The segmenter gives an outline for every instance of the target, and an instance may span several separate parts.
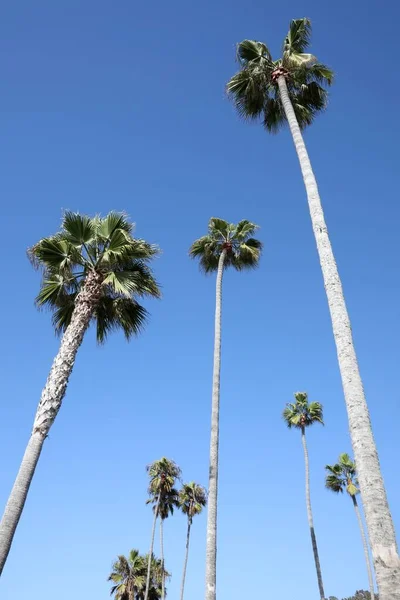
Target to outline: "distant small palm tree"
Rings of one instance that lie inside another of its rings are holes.
[[[355,462],[353,462],[348,454],[344,453],[339,456],[338,464],[330,465],[326,465],[326,469],[327,473],[325,481],[326,488],[336,493],[343,493],[345,489],[352,501],[355,511],[361,535],[365,557],[369,583],[371,600],[374,600],[374,585],[370,558],[367,538],[361,516],[357,500],[357,495],[359,491],[356,468]]]
[[[306,428],[316,423],[323,424],[323,406],[318,402],[313,402],[309,403],[307,393],[303,392],[298,392],[294,394],[295,398],[295,403],[288,403],[283,412],[283,417],[288,427],[300,429],[304,454],[305,466],[306,494],[306,498],[307,512],[315,564],[320,595],[321,600],[325,599],[324,588],[317,544],[313,520],[311,501],[310,488],[309,460],[305,432]]]
[[[130,551],[128,558],[123,555],[118,556],[118,560],[114,562],[111,573],[107,579],[114,583],[109,594],[114,596],[115,600],[143,600],[145,591],[148,556],[141,556],[138,550],[134,549]],[[150,600],[159,600],[161,597],[161,561],[157,559],[153,555],[151,559],[151,579],[149,596]],[[170,573],[165,573],[168,578]]]
[[[146,467],[150,480],[148,490],[149,498],[146,502],[154,504],[153,510],[154,514],[149,555],[146,586],[144,600],[148,600],[150,581],[151,557],[153,553],[155,532],[157,519],[161,514],[161,509],[164,516],[167,509],[168,503],[168,497],[170,500],[173,494],[177,499],[177,493],[174,489],[176,479],[180,477],[181,471],[178,465],[171,460],[164,457],[155,461]],[[164,577],[161,576],[162,589],[164,582]],[[160,530],[161,543],[162,541],[162,527]],[[161,563],[161,568],[163,573],[163,557]],[[167,505],[163,504],[165,498]]]
[[[208,503],[206,566],[206,600],[216,600],[216,573],[218,470],[219,434],[220,379],[221,359],[221,321],[222,299],[222,282],[224,270],[230,266],[239,271],[258,267],[263,243],[252,237],[258,226],[244,219],[235,225],[218,218],[211,218],[208,227],[208,234],[200,238],[193,243],[189,251],[191,258],[199,258],[200,268],[206,273],[216,272],[216,300],[214,346],[211,428]]]
[[[4,567],[44,443],[61,407],[79,348],[91,323],[95,323],[98,343],[103,343],[111,331],[121,329],[128,340],[140,332],[145,322],[147,313],[136,299],[146,296],[159,297],[160,293],[148,263],[158,252],[156,247],[142,240],[133,237],[133,226],[125,215],[112,212],[105,217],[90,217],[66,211],[59,233],[40,239],[28,252],[34,265],[43,270],[43,278],[41,288],[36,300],[38,307],[48,307],[53,313],[53,324],[57,333],[62,334],[59,350],[54,360],[38,405],[30,438],[0,524],[0,575]]]
[[[191,482],[183,485],[179,493],[179,505],[181,510],[187,517],[187,527],[186,550],[182,578],[180,599],[183,600],[184,596],[184,592],[186,573],[188,561],[191,528],[193,517],[201,513],[207,502],[207,492],[203,487],[193,482]]]

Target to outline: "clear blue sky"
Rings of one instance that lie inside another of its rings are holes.
[[[136,3],[132,1],[22,0],[2,7],[0,100],[2,119],[0,148],[3,246],[1,366],[2,370],[0,502],[6,500],[27,441],[40,393],[58,346],[48,314],[36,312],[33,302],[41,279],[26,259],[25,248],[58,228],[63,208],[89,213],[126,210],[137,224],[137,235],[160,244],[163,253],[154,266],[165,297],[147,305],[152,315],[145,334],[129,345],[117,334],[99,349],[90,333],[81,348],[62,410],[46,444],[0,586],[1,598],[28,597],[32,600],[105,600],[109,594],[107,578],[113,558],[132,549],[148,550],[152,512],[146,503],[146,463],[165,455],[178,461],[186,479],[207,484],[214,299],[214,278],[204,278],[186,254],[191,242],[204,233],[210,216],[236,221],[245,217],[259,224],[265,252],[259,272],[226,275],[224,295],[218,574],[218,600],[267,597],[281,600],[318,598],[305,510],[303,460],[299,435],[285,429],[280,412],[295,390],[304,390],[324,404],[326,426],[309,431],[309,446],[312,474],[312,497],[326,593],[341,597],[368,586],[357,527],[349,499],[331,495],[323,489],[324,465],[351,448],[329,317],[300,172],[288,130],[270,138],[261,127],[240,122],[224,95],[224,83],[235,71],[235,43],[247,37],[264,40],[276,56],[290,19],[309,15],[314,25],[312,50],[338,73],[328,108],[306,135],[344,285],[388,494],[396,524],[400,532],[399,436],[398,431],[399,309],[398,98],[400,90],[396,72],[398,5],[359,2],[333,3],[310,1],[271,4],[262,0]],[[166,524],[166,566],[173,574],[168,598],[177,598],[184,550],[185,520],[178,515]],[[195,521],[187,583],[187,599],[201,600],[204,588],[205,515]]]

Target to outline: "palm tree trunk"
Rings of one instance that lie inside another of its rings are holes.
[[[221,351],[221,317],[222,295],[222,282],[226,250],[224,249],[221,254],[219,260],[216,283],[215,335],[214,340],[214,352],[213,375],[211,428],[208,500],[207,527],[206,562],[206,585],[205,600],[216,600],[216,567],[217,545],[217,507],[218,485],[218,463],[219,441],[219,418]]]
[[[311,501],[310,488],[309,461],[305,432],[305,428],[302,426],[301,433],[305,464],[305,479],[306,499],[307,513],[312,545],[313,553],[317,576],[319,591],[321,600],[325,599],[321,568],[320,564],[317,544],[313,520]]]
[[[358,522],[361,534],[363,546],[366,562],[368,577],[371,600],[374,600],[374,585],[372,572],[369,553],[368,546],[367,538],[365,533],[363,524],[359,508],[357,501],[356,496],[352,495],[351,498],[352,498],[353,504]]]
[[[189,517],[188,519],[187,535],[186,542],[186,548],[184,564],[182,577],[181,588],[180,600],[184,600],[184,590],[186,574],[189,552],[190,535],[191,527],[191,520]]]
[[[83,336],[89,325],[98,301],[101,295],[101,277],[94,271],[88,274],[85,284],[77,298],[71,321],[63,336],[58,353],[54,360],[36,412],[32,433],[24,454],[16,479],[7,503],[0,524],[0,576],[6,562],[17,526],[20,519],[45,439],[60,409],[74,365],[77,352],[83,340]]]
[[[155,533],[156,528],[156,524],[159,508],[161,495],[159,492],[156,506],[154,512],[154,516],[151,536],[151,540],[149,554],[148,559],[147,574],[146,583],[145,596],[144,600],[148,600],[149,590],[150,586],[151,566],[153,553]]]
[[[361,493],[380,595],[380,600],[400,600],[400,558],[398,554],[395,532],[380,468],[377,451],[371,428],[370,418],[362,383],[353,341],[350,321],[344,298],[342,286],[331,245],[315,178],[301,132],[288,93],[285,77],[281,76],[278,80],[280,95],[296,149],[306,189],[312,224],[317,246],[331,317],[347,411],[353,450],[358,473]]]
[[[163,530],[163,520],[164,519],[160,518],[160,547],[161,569],[161,581],[162,585],[161,600],[165,600],[165,586],[164,565],[164,551]]]

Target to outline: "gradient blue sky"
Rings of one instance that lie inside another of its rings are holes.
[[[306,135],[344,285],[383,470],[395,522],[400,531],[399,437],[398,432],[399,309],[398,98],[400,89],[396,72],[398,6],[393,3],[338,2],[211,2],[150,2],[87,0],[18,1],[2,7],[0,102],[2,117],[0,153],[3,241],[1,368],[2,384],[0,502],[5,503],[25,447],[40,393],[58,346],[48,314],[37,312],[33,304],[40,280],[26,259],[25,248],[58,228],[63,208],[89,213],[126,210],[137,224],[137,234],[161,245],[163,253],[154,266],[163,288],[163,300],[146,304],[152,314],[146,333],[128,346],[120,334],[98,349],[90,332],[80,351],[62,411],[48,438],[0,586],[0,597],[36,600],[107,599],[110,590],[106,580],[113,558],[131,548],[148,549],[152,511],[146,505],[146,463],[165,455],[180,463],[185,479],[207,484],[214,297],[214,278],[204,278],[186,254],[191,241],[205,233],[210,215],[236,221],[245,217],[258,223],[265,250],[260,270],[247,274],[227,273],[224,294],[218,574],[218,600],[270,597],[281,600],[318,598],[305,510],[303,461],[299,434],[286,430],[280,416],[284,405],[299,388],[324,404],[326,426],[310,430],[309,442],[315,522],[327,595],[345,596],[368,585],[357,526],[349,499],[331,495],[323,489],[324,465],[351,448],[328,311],[299,168],[288,130],[271,138],[258,126],[241,123],[224,95],[224,83],[235,71],[235,43],[247,37],[264,40],[277,55],[290,19],[307,15],[314,21],[313,51],[337,72],[329,108]],[[166,524],[166,565],[173,575],[168,598],[177,598],[184,550],[185,520],[178,515]],[[187,599],[201,600],[204,587],[205,515],[195,522],[187,582]]]

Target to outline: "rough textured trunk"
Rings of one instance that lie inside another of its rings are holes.
[[[345,303],[343,292],[324,217],[317,185],[308,155],[288,93],[285,77],[281,76],[278,80],[280,94],[299,160],[306,189],[312,224],[317,246],[331,317],[346,405],[353,450],[359,478],[359,482],[380,596],[380,600],[400,600],[400,561],[393,522],[388,503],[376,447],[371,428],[370,418],[356,356],[349,317]]]
[[[160,518],[160,547],[161,569],[161,579],[162,587],[161,596],[161,600],[165,600],[165,580],[164,559],[164,551],[163,530],[163,520],[164,519]]]
[[[301,431],[301,435],[304,454],[305,466],[305,479],[306,501],[308,521],[309,525],[314,559],[316,569],[319,591],[321,600],[325,599],[321,568],[320,564],[317,544],[313,520],[311,501],[310,487],[309,460],[304,426]]]
[[[216,600],[216,570],[217,548],[217,506],[218,484],[218,462],[219,440],[219,420],[220,386],[221,348],[221,314],[222,292],[222,284],[224,265],[226,250],[223,250],[220,257],[218,267],[216,285],[215,335],[214,340],[214,353],[213,376],[211,430],[209,475],[208,498],[207,529],[206,562],[206,583],[205,600]]]
[[[187,566],[188,562],[189,550],[190,537],[191,525],[191,520],[189,517],[188,520],[187,534],[186,543],[186,547],[184,563],[183,570],[181,586],[181,589],[180,600],[184,600],[184,591],[186,575]]]
[[[372,571],[369,553],[368,546],[367,538],[365,533],[363,524],[359,508],[357,501],[356,496],[351,496],[353,503],[361,534],[366,563],[368,576],[370,594],[372,598],[369,600],[374,600],[374,584]]]
[[[161,495],[159,492],[156,506],[154,512],[154,516],[151,536],[151,540],[149,554],[148,559],[147,574],[146,583],[145,596],[144,600],[148,600],[149,590],[150,586],[151,568],[151,563],[153,554],[156,525],[158,514],[160,502]]]
[[[2,572],[9,553],[15,532],[23,510],[30,486],[40,455],[44,441],[59,411],[66,392],[68,381],[73,369],[77,352],[82,342],[84,334],[88,327],[101,294],[101,278],[96,272],[90,272],[87,277],[85,284],[78,296],[70,324],[63,335],[59,350],[54,360],[36,412],[32,434],[27,446],[13,487],[4,511],[0,526],[0,576]]]

